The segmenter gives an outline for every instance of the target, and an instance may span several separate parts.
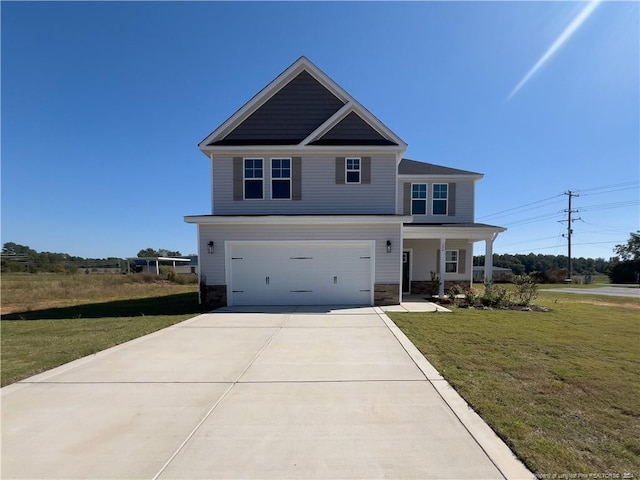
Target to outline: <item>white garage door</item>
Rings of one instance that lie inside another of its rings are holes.
[[[370,305],[372,301],[374,253],[374,242],[325,242],[229,242],[227,256],[229,268],[230,305],[322,305],[329,304]]]

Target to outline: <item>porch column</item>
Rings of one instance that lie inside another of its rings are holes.
[[[484,282],[486,283],[492,281],[492,271],[493,265],[492,261],[493,251],[493,243],[497,235],[495,235],[485,240],[485,253]]]
[[[441,237],[440,242],[439,270],[440,274],[439,283],[439,289],[438,294],[441,299],[444,295],[445,287],[445,283],[444,276],[445,278],[446,260],[446,239]]]

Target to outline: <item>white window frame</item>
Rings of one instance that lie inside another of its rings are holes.
[[[270,195],[271,200],[291,200],[292,196],[292,157],[272,157],[270,163],[270,173],[271,189]],[[287,180],[289,184],[289,198],[273,198],[273,181],[283,181]],[[273,161],[282,161],[284,160],[289,161],[289,178],[281,178],[283,177],[275,178],[273,176],[273,168],[274,170]]]
[[[431,212],[432,210],[432,215],[437,216],[448,216],[449,196],[449,183],[434,183],[432,186],[432,205]],[[446,188],[447,194],[445,198],[435,198],[436,186],[440,186],[445,184]],[[435,213],[434,205],[436,201],[445,201],[445,213]]]
[[[459,250],[445,250],[445,274],[457,274],[459,271]],[[454,265],[454,271],[449,271],[446,265]],[[455,260],[449,260],[449,254],[455,254]]]
[[[345,157],[345,184],[360,184],[362,176],[362,161],[360,157]],[[356,172],[358,173],[358,182],[349,181],[349,172],[353,173]],[[348,169],[349,160],[358,162],[358,169]]]
[[[243,159],[243,200],[264,200],[265,196],[264,183],[265,172],[264,167],[264,158],[254,157],[247,157]],[[260,180],[262,184],[262,196],[259,198],[246,198],[246,182],[247,180],[251,181]],[[249,160],[254,161],[258,160],[262,162],[262,177],[258,178],[257,177],[247,178],[246,175],[246,161]]]
[[[417,182],[415,183],[411,183],[411,215],[427,215],[428,211],[428,183]],[[414,185],[425,185],[425,198],[414,198],[414,193],[413,189]],[[424,201],[424,213],[420,214],[413,213],[413,204],[414,200]]]

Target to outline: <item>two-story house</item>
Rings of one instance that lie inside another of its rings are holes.
[[[198,147],[210,158],[212,173],[212,215],[186,216],[184,221],[198,225],[199,274],[205,301],[212,306],[259,305],[353,304],[368,305],[398,304],[404,293],[422,293],[435,274],[440,281],[439,293],[444,294],[445,282],[471,283],[472,275],[473,242],[485,241],[485,270],[490,276],[493,240],[504,228],[474,223],[475,183],[482,178],[481,174],[402,158],[408,145],[305,57],[301,57],[201,142]]]

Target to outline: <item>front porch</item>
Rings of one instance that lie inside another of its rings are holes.
[[[404,224],[403,231],[402,296],[414,294],[424,295],[437,293],[438,296],[443,296],[447,287],[452,284],[473,285],[473,244],[481,241],[485,242],[485,280],[491,278],[492,272],[493,243],[499,234],[507,230],[502,227],[474,223],[472,224]]]

